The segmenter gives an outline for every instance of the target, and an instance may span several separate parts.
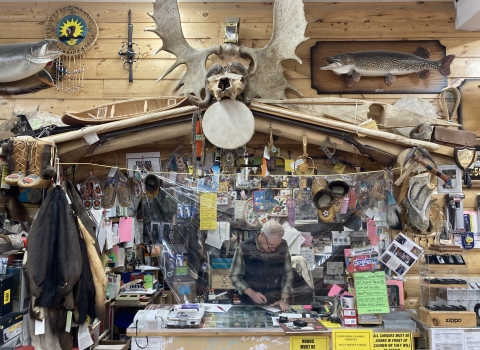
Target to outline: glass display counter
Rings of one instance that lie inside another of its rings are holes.
[[[246,306],[234,305],[227,312],[221,313],[205,311],[200,328],[170,328],[150,329],[140,328],[136,329],[133,325],[127,329],[126,335],[132,337],[132,349],[161,349],[166,350],[189,349],[206,350],[272,349],[279,350],[290,350],[290,344],[292,337],[300,337],[309,341],[313,341],[317,338],[327,338],[327,342],[330,343],[333,328],[326,328],[325,330],[306,333],[287,333],[280,327],[275,327],[272,318],[280,314],[276,312],[270,312],[257,306]],[[372,329],[374,333],[394,333],[398,332],[409,333],[414,337],[418,337],[416,330],[377,327],[373,328],[363,327],[361,329]],[[300,306],[292,306],[292,310],[287,311],[287,313],[296,313],[301,316],[313,312]],[[321,350],[330,350],[329,346]],[[166,305],[158,305],[161,309]],[[220,305],[218,304],[205,304],[209,305]],[[337,329],[342,329],[339,325]]]

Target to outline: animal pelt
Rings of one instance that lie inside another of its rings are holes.
[[[91,320],[94,320],[96,316],[95,307],[95,295],[96,293],[92,274],[85,241],[79,236],[79,241],[83,264],[80,278],[75,287],[75,299],[76,311],[74,314],[77,324],[84,324],[87,319],[87,314]]]
[[[40,335],[35,335],[35,319],[31,317],[28,318],[29,327],[28,327],[30,335],[31,343],[35,350],[42,350],[63,349],[60,343],[59,337],[54,333],[50,326],[49,318],[48,313],[45,317],[45,333]],[[32,298],[32,302],[34,301]]]
[[[24,229],[28,231],[28,227],[32,224],[32,219],[29,214],[28,211],[22,202],[20,202],[18,197],[9,197],[7,205],[8,216],[12,219],[16,221],[20,221],[22,224]]]
[[[70,293],[80,277],[82,266],[82,259],[78,239],[78,229],[64,192],[60,186],[55,186],[48,194],[38,212],[28,236],[28,262],[27,267],[30,285],[31,296],[37,297],[36,306],[55,307]]]
[[[64,331],[66,323],[66,308],[59,305],[59,308],[48,308],[36,306],[36,298],[31,295],[31,301],[29,309],[28,318],[31,343],[36,349],[43,350],[59,349],[66,350],[71,350],[73,343],[70,333]],[[25,275],[25,282],[28,293],[30,293],[30,286],[27,266],[28,264],[27,252],[25,252],[22,264],[22,268]],[[41,335],[35,335],[35,320],[45,321],[45,333]]]
[[[65,190],[71,202],[70,206],[73,211],[80,219],[87,230],[95,241],[95,247],[98,255],[101,254],[98,243],[96,239],[96,233],[93,222],[84,206],[80,195],[76,187],[69,181],[65,181]]]
[[[13,152],[14,150],[14,141],[13,139],[9,139],[8,141],[2,144],[2,156],[6,156],[6,160],[8,165],[8,173],[10,174],[13,172],[15,163],[14,162]]]
[[[42,150],[41,159],[41,169],[40,174],[43,179],[52,179],[55,174],[55,170],[52,164],[52,153],[51,155],[53,145],[45,144]]]
[[[401,216],[402,212],[402,208],[400,205],[396,204],[394,205],[388,205],[387,209],[387,213],[388,223],[389,227],[396,230],[401,230],[402,228],[402,221]]]
[[[104,319],[105,315],[105,303],[106,297],[107,281],[104,269],[99,256],[95,248],[95,241],[88,233],[80,219],[78,219],[78,224],[82,235],[85,241],[92,274],[95,287],[95,307],[97,318]]]

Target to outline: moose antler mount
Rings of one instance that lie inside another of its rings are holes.
[[[153,13],[148,13],[155,23],[155,27],[144,29],[158,35],[163,41],[163,45],[155,51],[154,55],[163,50],[176,55],[176,61],[159,78],[157,82],[161,80],[181,64],[186,64],[186,71],[172,91],[184,95],[194,94],[200,100],[202,91],[205,88],[205,99],[199,104],[204,105],[209,103],[212,95],[218,100],[227,97],[233,99],[240,97],[248,105],[249,97],[269,99],[286,99],[285,90],[290,89],[301,95],[300,91],[288,82],[283,73],[284,69],[280,62],[294,58],[301,64],[301,60],[295,53],[298,46],[308,39],[304,35],[307,24],[304,13],[304,8],[302,0],[276,0],[273,9],[273,30],[272,37],[265,47],[257,49],[229,43],[202,49],[195,49],[188,44],[183,34],[177,0],[155,0]],[[222,59],[232,60],[224,67],[215,63],[207,72],[206,63],[208,57],[214,53]],[[234,60],[240,58],[250,58],[250,64],[246,68]]]

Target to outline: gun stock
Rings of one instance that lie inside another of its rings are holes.
[[[355,146],[360,152],[362,154],[366,155],[383,166],[383,167],[390,168],[394,166],[397,160],[397,156],[374,147],[368,145],[364,145],[354,139],[351,134],[333,129],[315,125],[304,122],[292,120],[286,120],[280,117],[256,111],[254,111],[254,114],[265,118],[287,123],[319,132],[326,135],[339,138]]]
[[[353,139],[349,137],[346,141],[352,144],[359,150],[361,154],[364,154],[374,161],[378,162],[380,164],[384,167],[389,168],[393,167],[397,161],[397,156],[384,151],[369,145],[364,145]]]

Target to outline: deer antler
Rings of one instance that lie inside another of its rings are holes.
[[[144,31],[151,31],[158,35],[163,41],[162,47],[156,50],[152,56],[163,50],[173,54],[177,57],[176,62],[171,66],[158,78],[157,82],[161,80],[181,64],[185,64],[188,68],[173,90],[174,93],[181,88],[180,93],[186,95],[190,93],[194,94],[201,99],[201,92],[205,87],[206,65],[206,61],[211,54],[221,52],[221,47],[219,46],[198,50],[191,47],[185,39],[181,26],[181,22],[178,7],[177,0],[155,0],[153,14],[149,12],[148,15],[155,21],[155,28],[148,28]]]
[[[254,70],[250,76],[250,96],[267,99],[286,99],[285,90],[289,88],[302,95],[299,90],[289,83],[283,74],[284,69],[281,64],[282,60],[295,59],[301,64],[302,60],[294,53],[300,44],[309,39],[304,36],[305,31],[308,23],[305,19],[304,10],[304,6],[302,0],[276,0],[274,4],[273,25],[273,34],[271,39],[265,47],[260,49],[254,49],[245,47],[241,47],[241,52],[246,53],[252,57],[254,65]]]

